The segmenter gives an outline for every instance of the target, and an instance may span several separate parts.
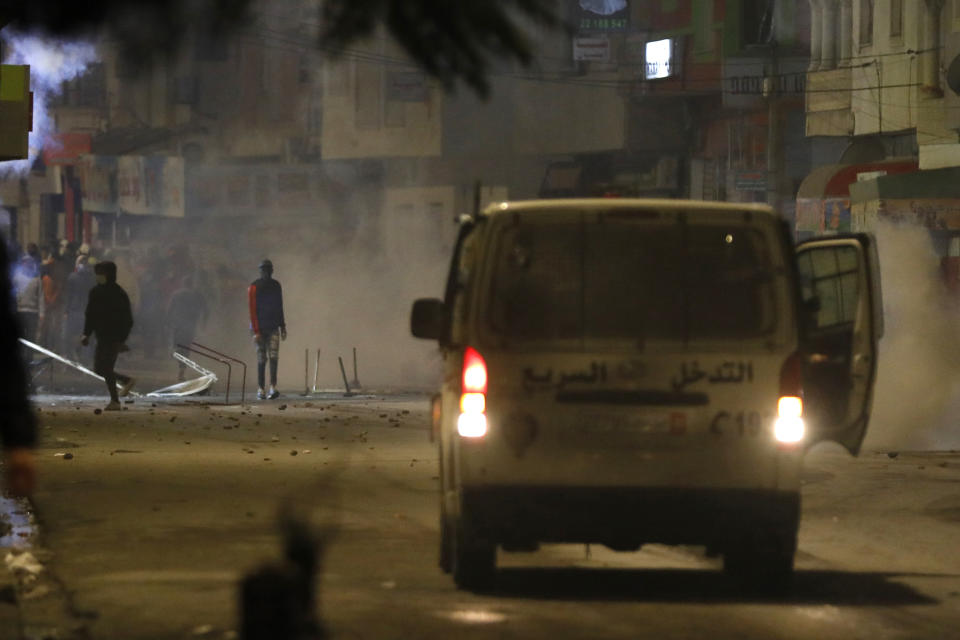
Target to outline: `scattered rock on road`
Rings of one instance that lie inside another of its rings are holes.
[[[893,451],[889,452],[888,451],[887,456],[891,459],[895,459],[899,454],[899,452]]]

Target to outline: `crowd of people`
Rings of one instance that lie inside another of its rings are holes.
[[[210,308],[209,299],[217,297],[207,272],[196,269],[186,249],[170,249],[163,255],[158,246],[150,246],[139,255],[116,255],[110,251],[99,251],[88,244],[62,241],[41,247],[32,243],[17,253],[10,273],[17,316],[25,339],[82,364],[91,363],[92,351],[81,344],[88,294],[96,283],[94,271],[97,263],[108,260],[118,263],[118,278],[131,297],[137,330],[135,336],[142,355],[149,359],[168,353],[177,344],[188,344],[194,340],[197,332],[206,322]]]
[[[62,241],[42,248],[31,242],[14,263],[11,278],[16,305],[16,312],[24,338],[59,353],[65,353],[77,359],[81,358],[79,341],[81,333],[87,294],[95,283],[93,268],[97,260],[91,253],[89,245]]]
[[[220,297],[221,290],[242,291],[240,282],[225,267],[214,271],[197,266],[185,245],[125,247],[122,252],[97,250],[86,244],[60,241],[41,248],[33,243],[17,253],[9,274],[22,338],[93,370],[109,381],[116,380],[123,396],[133,383],[133,378],[113,372],[118,355],[132,349],[141,362],[164,361],[173,351],[190,358],[190,347],[213,311],[223,315],[232,296]],[[260,278],[248,286],[249,329],[257,351],[258,399],[276,399],[279,342],[287,337],[280,283],[272,278],[273,266],[268,259],[259,264]],[[129,307],[130,325],[119,329],[106,316],[126,315]],[[23,351],[29,366],[50,360],[35,357],[33,349]],[[185,381],[187,367],[182,360],[178,362],[178,381]],[[113,384],[108,382],[112,406],[119,406]],[[97,324],[102,334],[91,342]],[[112,307],[109,312],[98,311],[97,306]],[[122,306],[123,314],[112,308]],[[31,377],[41,370],[35,367]]]

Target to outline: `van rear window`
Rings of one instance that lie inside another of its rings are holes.
[[[770,232],[742,212],[641,212],[630,216],[618,211],[517,216],[500,228],[497,238],[488,318],[493,332],[510,341],[627,341],[641,346],[647,341],[683,341],[758,338],[774,331],[776,323]]]

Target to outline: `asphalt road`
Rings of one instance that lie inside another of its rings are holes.
[[[792,593],[780,598],[753,597],[737,590],[699,550],[651,545],[636,553],[621,554],[594,547],[554,546],[533,554],[501,554],[497,589],[488,594],[461,593],[437,567],[437,477],[435,447],[427,441],[428,399],[416,396],[330,397],[287,397],[242,408],[136,401],[117,414],[95,414],[100,398],[38,397],[43,437],[38,450],[40,485],[34,497],[36,536],[6,543],[32,542],[31,551],[45,567],[34,583],[20,582],[17,615],[4,615],[0,580],[0,638],[43,637],[119,640],[238,637],[238,582],[249,571],[280,556],[279,505],[290,505],[326,537],[318,585],[318,612],[333,638],[532,638],[941,639],[960,638],[960,452],[898,453],[866,452],[857,460],[829,447],[808,454],[796,579]]]

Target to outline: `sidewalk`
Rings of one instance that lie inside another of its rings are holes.
[[[51,554],[37,547],[38,538],[36,524],[29,501],[4,497],[0,497],[0,556],[0,638],[31,640],[38,638],[83,638],[85,634],[84,625],[78,623],[71,614],[67,596],[60,581],[49,572],[48,563]]]

